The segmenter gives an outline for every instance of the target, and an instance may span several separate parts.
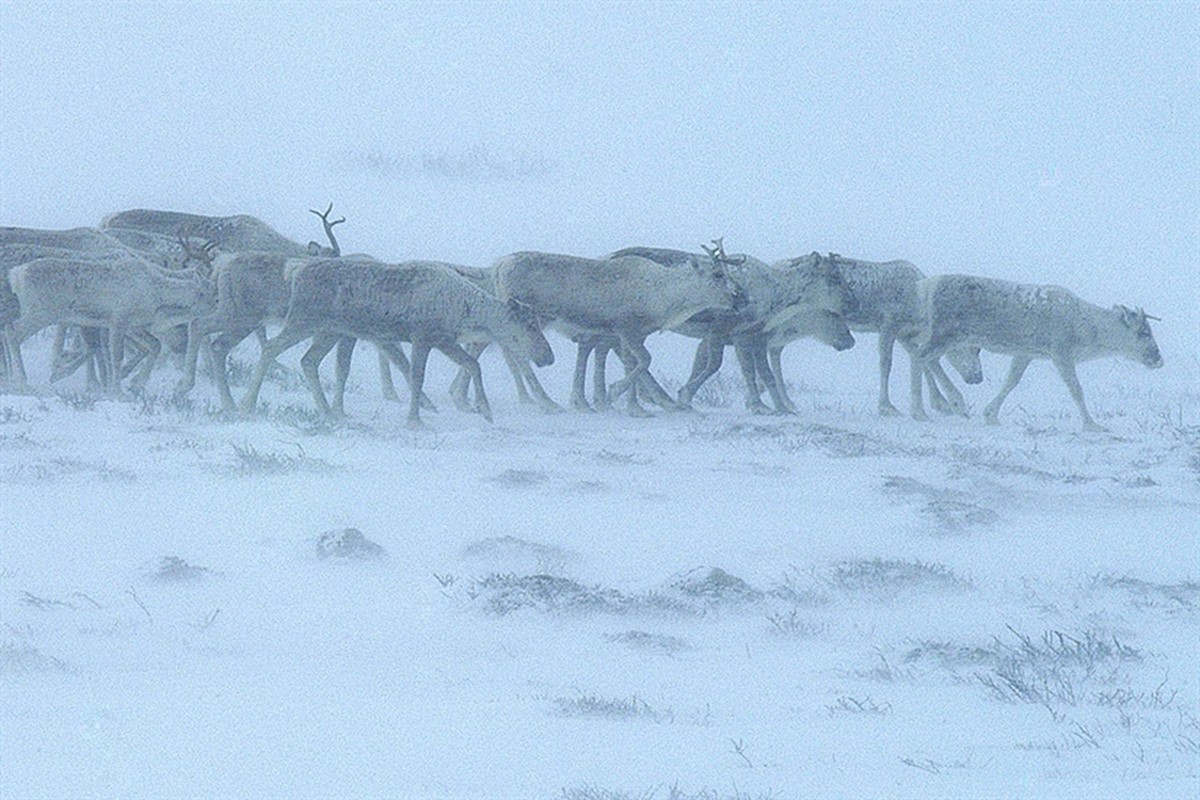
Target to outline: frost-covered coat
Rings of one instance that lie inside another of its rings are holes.
[[[531,307],[540,318],[573,338],[585,333],[615,337],[628,360],[625,378],[613,385],[613,398],[628,390],[629,413],[645,413],[638,402],[636,384],[648,371],[651,357],[643,341],[652,332],[676,327],[696,314],[709,309],[733,309],[739,301],[740,290],[721,266],[711,262],[691,262],[684,268],[667,266],[637,255],[600,259],[534,252],[518,252],[503,258],[495,265],[500,298],[513,299]]]
[[[349,336],[384,342],[410,341],[414,347],[410,420],[418,420],[420,387],[423,381],[424,359],[432,347],[442,351],[471,370],[480,397],[482,393],[477,361],[462,350],[461,343],[495,341],[541,367],[553,362],[553,353],[528,309],[501,301],[471,284],[449,265],[430,261],[413,261],[396,264],[344,258],[312,259],[289,259],[284,273],[291,292],[283,329],[268,342],[242,408],[252,410],[268,366],[280,352],[303,339],[322,334],[323,342],[314,341],[315,362],[327,352],[328,337]],[[316,398],[320,388],[310,385]],[[486,411],[486,398],[481,398],[482,410]]]
[[[927,363],[954,346],[968,344],[1014,357],[1005,385],[984,412],[989,423],[997,422],[1000,405],[1020,380],[1026,367],[1035,358],[1053,361],[1078,407],[1085,429],[1100,429],[1088,411],[1076,373],[1076,363],[1108,355],[1122,356],[1151,368],[1161,368],[1163,361],[1144,311],[1118,305],[1106,309],[1081,299],[1063,287],[1014,283],[1002,280],[962,275],[946,275],[927,279],[919,285],[923,322],[919,357]]]

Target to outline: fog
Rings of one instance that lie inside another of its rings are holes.
[[[306,209],[331,202],[350,220],[340,231],[345,248],[389,258],[429,257],[481,265],[518,248],[593,255],[636,243],[688,248],[723,234],[729,247],[772,259],[821,250],[867,259],[906,258],[930,273],[966,272],[1065,285],[1093,302],[1139,305],[1164,318],[1158,335],[1169,363],[1196,358],[1200,293],[1200,14],[1194,4],[703,4],[633,3],[373,4],[357,3],[87,4],[3,3],[0,12],[0,224],[38,227],[93,225],[106,213],[125,207],[166,207],[212,214],[252,213],[303,242],[320,232]]]

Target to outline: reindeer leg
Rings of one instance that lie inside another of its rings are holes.
[[[264,342],[261,355],[240,406],[241,413],[248,415],[253,414],[256,410],[258,396],[266,376],[278,355],[302,340],[311,336],[311,331],[295,330],[289,330],[285,324],[285,328],[274,337]]]
[[[778,383],[780,397],[784,403],[784,409],[787,414],[796,414],[796,403],[792,403],[792,398],[787,396],[787,384],[784,378],[784,365],[782,365],[782,356],[784,356],[784,348],[778,347],[768,349],[768,356],[770,360],[770,370]]]
[[[609,388],[609,399],[613,401],[628,390],[627,411],[632,416],[648,416],[649,412],[639,404],[637,393],[637,385],[640,379],[648,370],[651,359],[651,355],[645,346],[643,337],[620,333],[618,353],[626,368],[626,375]]]
[[[391,371],[387,355],[377,347],[377,360],[381,391],[384,400],[398,402],[399,398],[392,380]]]
[[[472,407],[469,401],[468,395],[473,379],[473,372],[465,365],[460,364],[460,368],[450,388],[452,398],[457,408],[462,411],[471,411]],[[477,361],[479,356],[486,348],[486,344],[473,342],[461,347],[466,352]]]
[[[483,416],[489,423],[493,421],[490,405],[486,397],[482,381],[482,373],[477,358],[458,344],[451,344],[447,345],[440,345],[438,349],[462,367],[466,368],[471,376],[471,382],[475,387],[475,411]]]
[[[969,416],[967,405],[965,399],[938,360],[929,364],[927,371],[927,380],[930,388],[931,402],[934,401],[934,392],[939,385],[941,387],[946,405],[945,413],[953,414],[965,417]]]
[[[419,412],[421,407],[420,396],[422,392],[430,346],[422,342],[414,341],[412,345],[411,358],[410,387],[410,407],[408,415],[408,427],[415,429],[422,427]]]
[[[357,338],[344,336],[337,339],[336,350],[334,396],[331,406],[333,415],[344,416],[344,397],[354,350],[357,343]]]
[[[1032,358],[1021,356],[1013,357],[1009,372],[999,393],[985,408],[983,413],[986,423],[990,425],[998,424],[998,415],[1000,407],[1008,395],[1018,384],[1030,362]]]
[[[410,361],[405,355],[402,348],[398,343],[385,341],[376,341],[376,345],[400,371],[408,386],[411,394],[412,390],[411,367]],[[422,390],[419,397],[421,408],[434,412],[438,411],[437,407]]]
[[[781,389],[782,377],[774,372],[770,367],[765,337],[760,335],[754,338],[750,346],[757,374],[761,375],[764,379],[774,407],[774,414],[789,414],[788,401]]]
[[[1087,408],[1084,397],[1082,387],[1077,376],[1075,363],[1067,357],[1057,356],[1052,359],[1054,364],[1067,387],[1079,411],[1082,420],[1084,432],[1108,432],[1107,428],[1098,424],[1092,417]]]
[[[606,378],[607,358],[613,347],[612,341],[606,336],[599,336],[594,343],[593,362],[593,404],[597,411],[605,411],[609,410],[615,397],[611,395]]]
[[[343,338],[331,333],[318,333],[312,337],[309,348],[301,358],[301,367],[305,380],[319,412],[327,418],[342,416],[341,410],[331,407],[325,396],[319,377],[319,365],[324,358],[335,345],[339,345]]]
[[[577,353],[572,382],[572,389],[569,403],[571,408],[577,411],[589,412],[594,410],[587,401],[585,388],[586,384],[586,372],[588,359],[593,349],[593,342],[586,338],[581,337],[576,340],[577,348]]]
[[[755,414],[771,414],[771,409],[763,403],[758,391],[757,366],[754,355],[750,347],[744,342],[734,342],[735,353],[741,369],[746,389],[746,399],[745,404],[748,410]]]
[[[878,411],[881,416],[897,416],[901,413],[890,400],[889,393],[890,372],[892,368],[894,347],[896,332],[890,326],[880,328],[878,345],[879,355],[879,388]]]
[[[163,349],[162,341],[152,333],[147,332],[129,335],[130,340],[135,342],[141,351],[141,367],[131,381],[131,388],[139,393],[143,391]],[[130,369],[138,362],[133,362],[129,367]]]

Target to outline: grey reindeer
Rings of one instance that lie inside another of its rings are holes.
[[[265,343],[262,356],[242,404],[243,413],[253,412],[265,373],[278,355],[304,338],[314,340],[300,361],[318,409],[327,414],[332,412],[316,377],[319,363],[342,335],[388,343],[412,342],[410,424],[418,426],[426,363],[430,350],[437,349],[468,370],[475,388],[476,410],[491,421],[491,410],[484,390],[478,361],[463,348],[461,343],[496,341],[516,356],[543,367],[553,362],[553,352],[529,310],[516,303],[502,302],[463,279],[452,266],[436,262],[411,261],[398,264],[349,259],[293,259],[284,269],[291,293],[282,331]]]
[[[931,404],[940,412],[967,416],[967,406],[963,397],[938,361],[932,361],[921,368],[915,354],[922,323],[918,284],[925,276],[918,268],[906,261],[872,262],[847,258],[831,252],[827,258],[839,271],[856,300],[855,307],[843,315],[850,331],[878,333],[879,370],[878,411],[883,416],[899,415],[889,396],[889,385],[895,344],[898,340],[910,356],[910,412],[915,419],[926,419],[921,389],[922,376],[928,384]],[[951,348],[944,355],[967,384],[979,384],[983,378],[978,348],[968,344]],[[787,262],[780,262],[778,266],[802,265],[814,256],[804,256]],[[772,349],[770,356],[772,368],[778,373],[780,350]],[[790,403],[781,381],[780,389],[786,402]],[[786,341],[772,346],[782,347]]]
[[[138,238],[137,247],[105,231],[89,228],[54,230],[2,227],[0,233],[0,326],[10,326],[20,314],[20,307],[7,279],[8,273],[18,265],[43,258],[110,263],[145,258],[169,271],[185,269],[191,261],[207,265],[211,258],[210,249],[196,246],[182,237],[169,237],[147,234]],[[110,385],[107,369],[110,360],[102,345],[102,329],[69,325],[59,323],[52,354],[51,382],[64,378],[86,362],[88,368],[90,385]],[[122,365],[121,378],[142,362],[142,368],[134,380],[135,385],[143,385],[154,365],[152,353],[157,353],[164,331],[156,337],[134,327],[127,332],[127,344],[132,344],[136,354]],[[4,333],[4,362],[5,381],[20,389],[26,386],[25,370],[19,350]],[[77,332],[84,345],[79,353],[66,354],[64,350],[68,330]]]
[[[636,255],[602,259],[534,252],[519,252],[504,257],[496,263],[498,294],[502,300],[515,300],[530,307],[542,321],[572,337],[584,332],[609,337],[619,342],[620,350],[628,356],[625,376],[610,387],[607,394],[614,400],[628,391],[627,410],[633,416],[648,414],[638,401],[638,384],[648,372],[652,356],[645,346],[646,336],[658,330],[671,329],[705,309],[732,309],[741,302],[741,290],[722,265],[714,262],[693,262],[685,269],[672,268]]]
[[[768,362],[768,342],[780,343],[792,318],[822,310],[838,316],[854,310],[856,300],[836,268],[816,253],[802,263],[771,265],[749,256],[727,256],[722,241],[716,239],[713,248],[705,248],[707,257],[727,265],[731,275],[744,290],[746,301],[736,312],[720,312],[698,315],[677,327],[677,331],[700,339],[689,378],[679,392],[679,404],[689,406],[697,391],[721,367],[725,346],[734,345],[746,387],[746,407],[755,413],[768,413],[772,410],[761,401],[758,378],[762,377],[777,412],[785,413],[793,409],[782,388],[782,379],[773,374]],[[834,336],[836,341],[852,347],[854,339],[847,336]]]
[[[207,313],[215,305],[215,291],[207,264],[203,262],[193,263],[181,270],[169,270],[131,253],[125,257],[106,261],[58,257],[40,258],[17,266],[9,272],[9,283],[20,307],[20,315],[10,325],[11,345],[19,353],[20,344],[30,335],[50,325],[63,324],[106,328],[109,332],[108,391],[119,395],[124,341],[129,332],[143,328],[150,334],[152,351],[147,357],[150,364],[157,358],[162,337],[173,328]]]
[[[984,419],[990,424],[997,424],[1000,407],[1034,359],[1048,359],[1054,364],[1078,409],[1085,431],[1105,431],[1089,413],[1075,368],[1079,362],[1106,356],[1117,356],[1136,361],[1153,370],[1162,366],[1163,360],[1149,324],[1150,315],[1118,304],[1108,309],[1084,301],[1065,288],[962,275],[944,275],[926,279],[919,286],[923,323],[917,355],[926,367],[954,347],[965,344],[1013,356],[1009,372],[999,394],[984,408]]]

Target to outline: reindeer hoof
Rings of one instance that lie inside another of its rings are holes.
[[[900,416],[900,412],[894,405],[889,404],[879,406],[879,415],[883,417],[895,417]]]

